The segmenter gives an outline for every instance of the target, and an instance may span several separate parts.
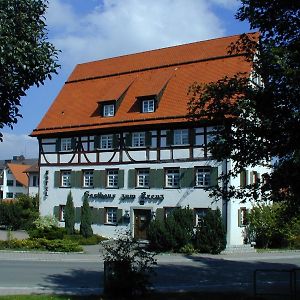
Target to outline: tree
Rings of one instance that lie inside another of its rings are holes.
[[[64,212],[65,226],[65,228],[67,232],[67,234],[74,234],[75,230],[74,228],[75,224],[75,211],[72,194],[71,191],[70,191],[67,197],[67,200]]]
[[[216,137],[209,145],[210,149],[217,160],[221,161],[227,158],[233,161],[233,169],[222,177],[226,183],[230,176],[234,176],[241,172],[243,168],[259,165],[270,165],[271,158],[276,157],[277,161],[267,182],[248,186],[242,190],[238,190],[233,187],[215,189],[213,195],[221,197],[236,197],[242,199],[246,197],[257,199],[258,192],[273,191],[265,196],[274,200],[289,200],[293,213],[298,214],[300,207],[300,187],[298,183],[300,163],[300,56],[300,7],[298,1],[286,0],[263,1],[251,0],[242,0],[236,18],[242,21],[248,20],[252,29],[260,30],[259,41],[256,34],[242,34],[238,42],[230,46],[229,54],[244,54],[246,59],[251,65],[253,71],[252,76],[240,73],[231,78],[225,77],[215,82],[207,84],[194,84],[190,90],[191,99],[189,110],[189,116],[194,120],[205,118],[215,124],[221,125],[216,133]]]
[[[93,235],[93,231],[91,226],[92,222],[91,208],[90,207],[88,201],[87,195],[85,193],[83,201],[83,205],[81,209],[81,217],[80,232],[83,237],[87,238],[92,236]]]
[[[51,79],[51,74],[56,73],[59,66],[57,63],[58,57],[58,52],[52,44],[47,41],[47,33],[44,15],[48,4],[48,0],[2,0],[0,3],[0,54],[1,58],[0,63],[0,129],[6,125],[12,128],[13,124],[17,124],[17,118],[21,116],[18,109],[21,105],[21,97],[25,96],[28,89],[34,85],[38,86],[43,83],[47,78]],[[0,132],[0,139],[2,134]]]

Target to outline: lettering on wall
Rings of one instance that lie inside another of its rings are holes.
[[[44,175],[43,182],[43,199],[46,200],[48,196],[48,186],[49,172],[50,171],[46,170]]]

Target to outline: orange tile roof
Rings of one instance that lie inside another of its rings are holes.
[[[187,94],[189,86],[196,81],[200,83],[208,83],[219,79],[226,75],[231,76],[239,72],[251,72],[251,65],[246,62],[243,56],[228,55],[228,46],[238,39],[239,35],[233,36],[183,45],[134,54],[77,65],[55,100],[36,129],[32,132],[31,136],[40,136],[65,132],[93,130],[129,126],[148,125],[183,122],[187,121],[187,105],[189,98]],[[162,96],[155,112],[151,113],[140,113],[137,98],[141,96],[156,95],[163,90]],[[99,102],[107,100],[118,100],[122,94],[124,98],[114,117],[102,117],[99,113]],[[253,39],[257,39],[258,33],[251,34]]]
[[[23,172],[26,171],[28,169],[29,165],[19,164],[8,163],[7,165],[9,169],[10,169],[16,180],[24,186],[27,187],[28,185],[28,178],[26,174]]]

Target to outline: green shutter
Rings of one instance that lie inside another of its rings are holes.
[[[55,171],[54,174],[54,187],[57,188],[61,186],[61,182],[60,171]]]
[[[133,146],[132,145],[132,134],[130,133],[128,133],[125,138],[125,145],[129,147]]]
[[[100,210],[96,208],[93,208],[92,211],[92,224],[100,224]]]
[[[189,129],[189,142],[192,147],[195,143],[195,130],[196,129],[193,128]]]
[[[81,221],[81,207],[76,207],[75,210],[75,223],[80,223]]]
[[[123,222],[123,218],[122,209],[117,209],[117,222],[118,224],[122,224]]]
[[[100,208],[98,211],[99,219],[99,224],[103,224],[106,223],[105,209],[104,208]]]
[[[218,184],[218,167],[212,167],[210,173],[210,182],[211,180],[210,185],[213,186],[217,186]]]
[[[75,138],[71,138],[71,148],[74,150],[76,150],[76,139]]]
[[[61,140],[62,139],[58,138],[56,140],[56,152],[62,151],[61,150]]]
[[[106,171],[104,170],[95,170],[94,173],[94,187],[97,188],[105,188],[106,180]]]
[[[168,132],[167,130],[166,141],[167,146],[175,144],[174,143],[174,134],[173,130],[169,130]]]
[[[250,173],[250,184],[253,184],[254,183],[253,178],[255,173],[256,172],[252,171]]]
[[[162,169],[158,169],[156,170],[150,169],[150,183],[149,181],[150,187],[157,188],[164,188],[164,183],[165,185],[164,178],[164,170]]]
[[[159,221],[163,222],[165,218],[164,215],[164,208],[157,208],[156,211],[156,215],[155,219]]]
[[[59,206],[54,206],[53,210],[53,214],[58,220],[59,218]]]
[[[151,147],[152,143],[152,133],[150,132],[146,132],[145,135],[145,143],[147,147]]]
[[[94,136],[94,149],[99,149],[100,147],[100,137],[98,136]]]
[[[124,186],[124,170],[120,170],[119,168],[118,173],[118,186],[119,188],[123,188]]]
[[[244,169],[243,169],[240,174],[240,187],[243,188],[246,186],[247,182],[247,171]]]
[[[180,187],[193,187],[195,179],[194,181],[195,176],[194,172],[194,168],[189,168],[187,169],[180,169]]]
[[[82,172],[80,171],[72,171],[71,174],[71,187],[80,188],[82,187]]]
[[[136,186],[136,170],[134,169],[130,169],[128,172],[128,188],[135,188]]]
[[[119,144],[119,140],[117,135],[115,134],[113,134],[112,145],[112,146],[114,149],[118,148]]]

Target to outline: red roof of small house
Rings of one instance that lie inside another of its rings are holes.
[[[24,186],[27,187],[28,185],[28,178],[26,174],[24,172],[27,168],[28,170],[29,165],[20,164],[8,163],[7,165],[8,167],[11,171],[16,180]]]
[[[53,103],[36,129],[32,132],[31,136],[43,136],[57,133],[94,130],[132,126],[187,122],[187,104],[189,100],[188,89],[194,82],[205,83],[216,81],[225,76],[231,76],[239,72],[250,73],[251,67],[242,55],[228,55],[229,45],[237,40],[239,35],[227,37],[166,48],[112,58],[77,65]],[[139,97],[154,96],[160,96],[157,109],[151,113],[140,113]],[[101,117],[99,104],[105,101],[117,101],[117,110],[114,117]],[[257,41],[258,33],[248,34]]]

